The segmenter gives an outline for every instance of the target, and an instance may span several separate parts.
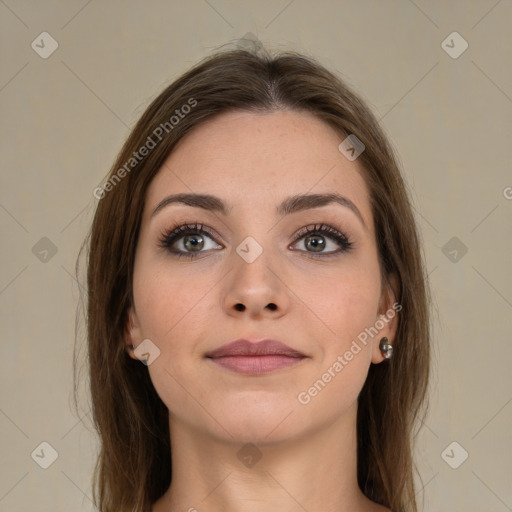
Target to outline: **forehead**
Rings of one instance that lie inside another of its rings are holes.
[[[350,161],[337,149],[344,136],[327,124],[310,113],[295,111],[280,111],[262,114],[236,111],[221,114],[199,125],[181,139],[151,183],[147,193],[146,206],[152,209],[165,195],[183,192],[206,193],[219,196],[235,209],[258,207],[267,209],[279,203],[283,198],[294,194],[335,192],[346,196],[356,204],[369,225],[371,217],[368,193],[361,167],[357,161]]]

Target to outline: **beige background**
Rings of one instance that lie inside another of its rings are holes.
[[[505,512],[512,509],[512,385],[511,381],[512,243],[512,142],[512,4],[511,0],[451,1],[231,1],[227,0],[157,1],[37,1],[1,0],[1,68],[0,86],[2,164],[0,206],[2,241],[0,288],[2,338],[0,413],[0,511],[92,511],[90,483],[96,445],[85,403],[79,419],[71,410],[72,360],[77,284],[73,277],[76,255],[96,205],[92,190],[101,183],[128,132],[149,101],[167,84],[214,48],[252,33],[271,48],[294,49],[307,53],[338,73],[369,102],[398,151],[411,192],[423,237],[437,313],[434,319],[435,356],[431,412],[418,442],[418,461],[424,487],[418,494],[428,512]],[[42,469],[30,455],[44,440],[59,453],[49,469]],[[51,50],[48,38],[43,47],[38,36],[46,30],[58,43],[58,49],[44,60],[30,45],[38,42],[40,52]],[[465,449],[470,457],[455,470],[443,459],[442,452],[454,441],[460,444],[443,457],[455,465]],[[447,54],[461,51],[462,40],[448,36],[456,30],[470,46],[456,59]]]

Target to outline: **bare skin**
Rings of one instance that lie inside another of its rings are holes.
[[[147,368],[156,390],[169,410],[173,475],[171,487],[153,506],[152,512],[256,512],[283,511],[389,512],[388,508],[375,504],[359,490],[356,473],[356,429],[357,397],[365,381],[370,364],[380,364],[384,359],[378,344],[383,335],[392,343],[396,328],[396,317],[389,319],[374,337],[370,337],[340,371],[332,372],[333,364],[351,348],[358,335],[388,312],[395,301],[394,289],[382,286],[369,195],[358,161],[350,161],[337,149],[342,137],[326,124],[305,112],[284,111],[268,114],[229,112],[202,124],[182,139],[149,186],[138,242],[134,272],[134,301],[126,328],[127,351],[136,358],[129,346],[150,339],[161,353]],[[277,339],[307,356],[297,364],[262,375],[244,375],[211,362],[204,354],[237,338],[267,339]],[[337,193],[353,201],[363,220],[349,208],[334,202],[327,205],[278,216],[275,207],[291,195]],[[179,203],[168,204],[152,216],[155,207],[167,196],[179,193],[213,194],[232,208],[225,214]],[[194,256],[179,258],[158,243],[164,232],[175,225],[199,223],[211,229],[211,235],[191,231],[202,244],[196,251],[183,233],[172,244],[174,249]],[[348,250],[327,232],[312,237],[325,245],[316,253],[301,228],[316,228],[323,223],[344,234],[354,245]],[[249,235],[263,251],[250,264],[236,250]],[[318,393],[308,391],[331,367],[330,380]],[[253,465],[254,456],[262,457]]]

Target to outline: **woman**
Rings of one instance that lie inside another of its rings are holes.
[[[95,475],[94,500],[102,512],[329,510],[344,512],[417,512],[412,455],[415,430],[425,412],[429,367],[429,296],[419,240],[406,189],[391,147],[369,108],[342,81],[313,60],[292,52],[274,57],[236,49],[206,58],[165,89],[148,107],[129,136],[106,181],[93,192],[99,200],[88,244],[88,348],[93,417],[102,443]]]

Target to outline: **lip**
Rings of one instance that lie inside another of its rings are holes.
[[[225,368],[247,375],[259,375],[290,367],[297,364],[306,357],[304,354],[276,340],[266,339],[256,342],[245,339],[239,339],[222,346],[215,350],[206,354],[206,357],[210,359],[215,363]]]
[[[239,339],[222,346],[206,354],[206,357],[214,358],[230,356],[264,356],[279,355],[293,357],[305,357],[305,355],[294,349],[276,340],[269,339],[265,339],[258,341],[252,341],[245,339]]]

